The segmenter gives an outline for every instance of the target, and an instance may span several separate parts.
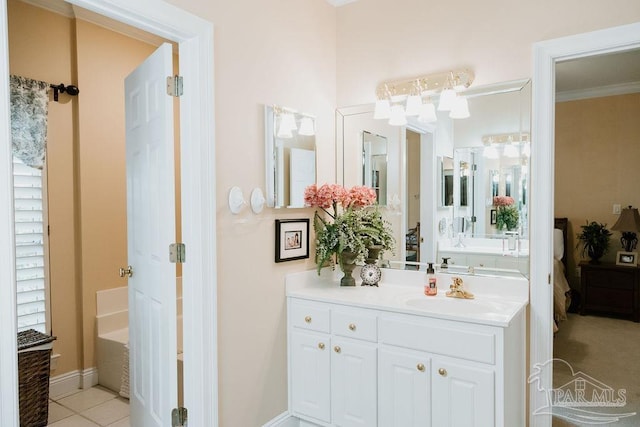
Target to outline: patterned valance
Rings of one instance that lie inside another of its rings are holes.
[[[39,169],[43,168],[45,156],[47,132],[48,94],[49,83],[38,81],[23,77],[11,75],[10,80],[11,126],[13,155],[29,166]]]

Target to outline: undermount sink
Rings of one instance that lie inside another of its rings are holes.
[[[466,299],[446,297],[433,297],[425,296],[423,297],[413,298],[406,301],[406,305],[412,307],[426,310],[436,312],[453,314],[458,313],[462,314],[469,313],[481,314],[482,313],[500,313],[510,306],[502,302],[473,299]]]

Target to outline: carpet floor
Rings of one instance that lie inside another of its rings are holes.
[[[582,406],[578,408],[560,407],[554,409],[553,426],[558,427],[602,425],[620,427],[640,427],[640,324],[631,321],[591,315],[583,316],[570,312],[567,320],[561,323],[554,339],[554,359],[562,359],[554,361],[553,388],[563,395],[566,402],[576,401],[576,390],[581,390],[589,402],[594,402],[594,389],[597,403],[590,407]],[[617,402],[618,406],[605,406],[611,402]]]

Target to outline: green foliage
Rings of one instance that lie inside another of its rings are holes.
[[[517,208],[514,206],[500,206],[497,208],[496,219],[497,230],[502,230],[505,228],[508,230],[514,230],[518,227],[519,214]]]
[[[599,223],[595,221],[590,222],[587,220],[586,225],[581,225],[582,231],[577,234],[578,243],[577,247],[582,246],[581,254],[583,258],[587,255],[594,259],[598,259],[608,251],[612,233],[606,228],[606,224]]]
[[[372,209],[366,208],[359,209],[349,208],[342,213],[336,216],[333,222],[326,220],[316,211],[314,219],[314,228],[316,235],[316,259],[318,274],[325,264],[335,265],[334,256],[346,251],[354,253],[360,263],[368,256],[368,247],[372,245],[381,245],[384,250],[395,250],[395,242],[389,222],[383,219],[377,207]]]

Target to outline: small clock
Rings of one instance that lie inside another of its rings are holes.
[[[363,286],[378,286],[378,282],[380,281],[381,277],[381,271],[379,267],[375,264],[365,264],[361,270],[360,276],[363,282],[362,283]]]

